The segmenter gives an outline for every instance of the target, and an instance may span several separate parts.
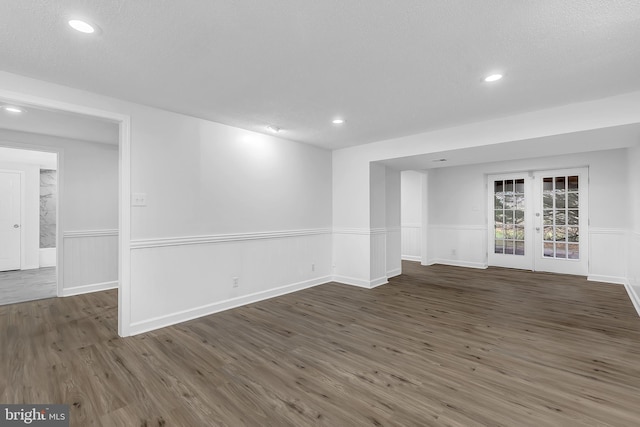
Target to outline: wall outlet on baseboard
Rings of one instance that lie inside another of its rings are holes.
[[[315,271],[315,264],[311,264],[311,271]]]
[[[454,256],[458,255],[457,254],[457,250],[456,249],[452,249],[451,251],[451,255]]]
[[[239,278],[237,277],[233,277],[232,279],[232,283],[234,288],[238,287],[239,283]]]

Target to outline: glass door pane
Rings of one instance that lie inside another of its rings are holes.
[[[515,179],[501,179],[493,181],[493,188],[494,210],[493,215],[494,221],[493,225],[494,253],[508,255],[525,256],[525,182],[524,178],[517,178]]]

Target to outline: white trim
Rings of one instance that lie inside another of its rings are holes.
[[[332,231],[335,234],[345,234],[368,235],[372,235],[387,234],[388,232],[401,231],[400,227],[391,227],[389,228],[333,228]]]
[[[401,259],[406,261],[410,261],[421,262],[422,260],[422,256],[408,255],[401,255]]]
[[[625,277],[598,275],[591,274],[587,276],[587,280],[590,281],[601,282],[615,284],[624,284],[626,283],[626,279]]]
[[[204,244],[211,244],[227,242],[267,239],[285,238],[314,235],[331,234],[331,229],[309,229],[305,230],[297,230],[250,233],[224,234],[213,235],[191,236],[168,238],[146,239],[131,240],[131,249],[138,249],[173,246]]]
[[[389,271],[387,271],[387,279],[398,276],[402,274],[402,270],[401,268],[397,268]]]
[[[625,281],[624,286],[630,298],[635,309],[639,316],[640,316],[640,297],[636,292],[633,286],[627,281]]]
[[[112,282],[107,282],[85,285],[78,286],[70,288],[64,288],[61,296],[65,297],[107,290],[114,289],[118,288],[118,281],[110,281]]]
[[[433,225],[429,225],[428,228],[431,229],[447,229],[452,230],[450,229],[457,230],[472,230],[485,231],[489,228],[485,225],[454,225],[438,224]]]
[[[426,265],[430,265],[439,264],[452,266],[472,268],[481,269],[487,269],[489,266],[485,263],[473,262],[456,260],[444,259],[440,258],[436,258],[428,261]]]
[[[403,223],[401,226],[401,228],[422,228],[422,224],[418,223]]]
[[[70,231],[66,231],[62,234],[64,238],[78,238],[91,237],[114,236],[118,236],[119,232],[117,229],[105,229],[101,230],[86,230]]]
[[[118,296],[118,334],[123,337],[131,335],[131,250],[130,246],[131,234],[131,118],[127,114],[119,117],[119,207],[119,233],[118,237],[119,243],[118,281],[119,285]]]
[[[331,233],[338,234],[347,234],[366,235],[370,235],[370,229],[366,228],[333,228]]]
[[[365,279],[361,279],[339,275],[335,275],[332,277],[332,281],[342,284],[348,285],[370,289],[370,281]]]
[[[57,252],[57,248],[39,248],[39,268],[50,267],[56,267]]]
[[[592,225],[589,229],[589,233],[592,234],[618,235],[625,235],[628,231],[624,229],[614,228],[606,228],[592,227]]]
[[[388,283],[387,277],[380,277],[370,281],[369,288],[372,289],[374,288]]]
[[[386,230],[386,233],[392,233],[397,232],[397,233],[401,232],[402,228],[401,226],[391,226],[393,227],[388,227],[384,230]]]
[[[388,283],[387,277],[380,277],[372,280],[360,279],[351,277],[336,275],[332,277],[332,281],[337,283],[369,289],[371,289]]]
[[[191,309],[181,311],[143,321],[132,323],[129,331],[131,335],[138,334],[165,327],[215,313],[268,299],[323,284],[331,282],[331,276],[325,276],[272,289],[205,305]]]

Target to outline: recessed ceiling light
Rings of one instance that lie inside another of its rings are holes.
[[[282,130],[280,128],[272,125],[270,125],[266,127],[267,129],[268,130],[273,133],[278,133]]]
[[[483,80],[486,82],[494,82],[499,80],[503,78],[503,75],[501,74],[493,74],[488,76]]]
[[[332,121],[333,124],[342,124],[346,121],[344,119],[338,118]]]
[[[91,34],[96,32],[96,30],[95,26],[90,24],[85,21],[76,19],[68,20],[68,24],[74,29],[80,32],[88,34]]]
[[[5,111],[12,113],[23,113],[24,111],[24,110],[18,107],[12,106],[6,106],[4,107]]]

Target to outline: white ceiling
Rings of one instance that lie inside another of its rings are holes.
[[[471,148],[444,151],[421,155],[397,158],[379,162],[395,170],[422,170],[465,165],[497,162],[529,158],[544,157],[577,153],[624,148],[637,145],[640,141],[640,124],[635,124],[570,133],[517,141],[487,145]]]
[[[381,140],[459,124],[632,91],[640,89],[640,0],[538,0],[534,1],[476,0],[241,0],[237,1],[173,0],[50,0],[0,1],[0,69],[7,71],[261,132],[270,124],[283,128],[282,137],[332,149]],[[66,25],[68,17],[84,16],[102,27],[99,35],[79,35]],[[496,69],[506,75],[500,83],[486,84],[481,78]],[[331,125],[331,119],[341,115],[348,121],[342,126]]]
[[[42,134],[84,141],[117,145],[119,141],[119,127],[117,123],[86,116],[58,111],[51,111],[27,106],[23,107],[24,113],[18,114],[8,112],[0,108],[0,129]],[[5,103],[0,98],[0,106],[13,105]]]

